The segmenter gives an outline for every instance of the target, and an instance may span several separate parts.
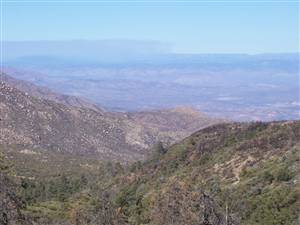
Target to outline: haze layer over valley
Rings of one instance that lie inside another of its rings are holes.
[[[175,107],[185,105],[192,106],[215,117],[220,117],[238,121],[299,119],[299,59],[299,54],[260,54],[256,55],[240,54],[182,54],[162,53],[160,44],[155,43],[143,43],[141,52],[131,51],[133,43],[111,41],[109,47],[103,47],[103,42],[78,41],[78,48],[73,55],[59,52],[63,45],[67,49],[74,43],[70,42],[6,43],[4,52],[17,52],[10,46],[19,46],[19,52],[7,55],[4,65],[4,71],[19,79],[30,81],[36,84],[47,87],[63,94],[72,95],[86,99],[102,107],[116,111],[140,111]],[[52,46],[52,52],[47,56],[43,45]],[[26,47],[37,50],[25,54]],[[93,47],[104,52],[99,53],[92,51]],[[154,51],[150,52],[144,46],[152,47]],[[81,49],[83,53],[77,53]]]

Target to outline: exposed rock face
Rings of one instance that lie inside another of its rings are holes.
[[[0,83],[0,144],[9,145],[15,145],[22,150],[26,149],[37,150],[47,150],[80,154],[90,154],[105,159],[122,161],[125,162],[143,159],[147,153],[147,149],[160,140],[165,143],[173,143],[188,135],[195,130],[212,124],[218,121],[196,113],[192,115],[185,112],[169,111],[146,112],[135,114],[116,113],[106,112],[100,109],[77,107],[56,102],[43,98],[34,97],[26,92],[21,91],[4,82]]]

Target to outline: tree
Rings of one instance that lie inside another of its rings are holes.
[[[166,153],[167,151],[163,146],[162,142],[158,141],[160,142],[157,142],[154,146],[154,151],[159,154],[161,155]]]
[[[125,219],[121,213],[117,211],[116,207],[115,206],[112,201],[112,193],[108,190],[102,190],[98,193],[97,197],[96,212],[94,212],[94,216],[92,218],[91,224],[94,225],[124,225],[126,224]]]
[[[17,193],[16,188],[17,186],[9,176],[8,171],[10,167],[5,161],[4,157],[0,152],[0,225],[21,224],[19,225],[31,224],[29,220],[27,220],[21,212],[21,210],[24,206],[22,200],[18,197],[16,193]]]
[[[58,196],[57,196],[60,202],[61,201],[65,201],[69,193],[69,183],[68,179],[65,174],[62,174],[58,183]]]

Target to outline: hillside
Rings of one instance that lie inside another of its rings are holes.
[[[129,117],[134,120],[134,121],[147,127],[151,127],[161,131],[170,132],[181,132],[183,133],[190,132],[192,133],[200,129],[198,127],[202,127],[204,122],[209,123],[212,119],[206,115],[201,113],[193,108],[189,107],[177,107],[175,108],[152,111],[147,111],[128,113]],[[214,120],[221,122],[225,122],[223,121],[219,119]]]
[[[106,117],[96,111],[88,109],[71,107],[48,100],[36,98],[9,86],[5,83],[1,83],[0,91],[1,107],[1,135],[0,140],[1,144],[10,145],[15,145],[23,149],[29,149],[33,151],[47,150],[83,154],[92,154],[99,153],[98,155],[104,158],[113,158],[118,159],[123,158],[128,160],[141,157],[141,153],[137,151],[142,149],[138,146],[135,146],[135,151],[132,144],[126,142],[125,132],[121,129],[123,124],[116,119]]]
[[[149,153],[148,149],[154,144],[159,141],[169,144],[179,140],[193,132],[196,129],[202,128],[220,121],[197,113],[193,116],[195,123],[190,123],[186,126],[180,124],[173,130],[167,130],[163,127],[159,126],[160,120],[151,123],[145,120],[144,122],[133,119],[132,114],[107,112],[99,109],[95,110],[91,108],[77,107],[48,100],[52,98],[46,94],[39,97],[35,97],[28,94],[41,89],[39,88],[25,86],[28,84],[21,84],[14,82],[14,85],[29,88],[32,92],[25,92],[9,85],[5,82],[1,82],[0,87],[0,126],[1,130],[0,137],[0,144],[4,145],[13,146],[19,152],[29,150],[38,153],[47,150],[58,152],[81,154],[95,156],[99,158],[125,162],[129,162],[144,158]],[[169,111],[170,118],[165,120],[165,127],[178,121],[187,119],[191,120],[191,116],[183,118],[185,112],[177,113]],[[163,112],[156,112],[156,117],[165,117]],[[182,124],[186,124],[183,120]]]
[[[215,225],[241,224],[246,225],[294,225],[299,221],[300,191],[300,121],[283,121],[285,122],[255,123],[230,123],[211,126],[197,132],[180,142],[168,148],[164,148],[160,145],[156,145],[156,152],[146,162],[136,162],[127,168],[123,168],[115,164],[99,165],[95,174],[87,180],[70,176],[66,177],[62,175],[45,179],[32,180],[28,179],[21,181],[27,185],[19,190],[27,201],[27,206],[23,210],[26,216],[43,224],[85,224],[96,225],[100,224],[123,225],[127,224],[138,225],[184,225],[188,224]]]
[[[127,183],[118,193],[115,199],[116,205],[121,208],[124,215],[134,224],[224,224],[214,220],[214,215],[208,214],[209,223],[204,223],[205,216],[200,210],[206,207],[201,205],[201,197],[204,193],[214,200],[220,208],[207,211],[211,213],[220,211],[226,214],[232,221],[225,224],[262,224],[266,225],[283,224],[297,224],[300,204],[300,121],[288,121],[286,122],[258,123],[239,123],[215,125],[195,133],[181,142],[165,150],[160,149],[160,153],[142,165],[136,164],[132,168],[133,172],[126,177]]]

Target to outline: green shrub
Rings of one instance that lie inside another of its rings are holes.
[[[276,180],[280,182],[281,181],[289,181],[293,176],[293,175],[290,170],[286,167],[282,168],[281,168],[276,172],[275,176]]]

